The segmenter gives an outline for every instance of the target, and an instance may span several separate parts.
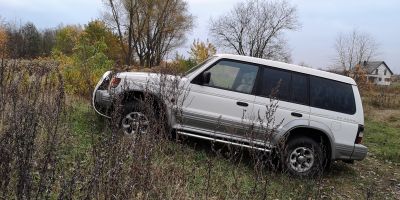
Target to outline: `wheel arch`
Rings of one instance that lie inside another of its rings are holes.
[[[143,100],[152,104],[153,108],[156,112],[163,113],[168,121],[168,123],[170,126],[173,120],[171,111],[168,108],[166,103],[162,98],[155,94],[148,92],[147,93],[143,91],[137,90],[130,90],[128,91],[124,91],[121,96],[121,103],[123,106],[129,103],[140,100]],[[162,111],[161,112],[156,110],[157,109],[162,109]]]
[[[330,160],[334,158],[335,152],[334,140],[333,136],[332,136],[324,130],[317,127],[303,126],[297,126],[290,129],[285,133],[283,138],[285,144],[289,141],[296,138],[301,137],[307,137],[311,138],[327,147],[326,150],[326,155],[330,157],[327,158]]]

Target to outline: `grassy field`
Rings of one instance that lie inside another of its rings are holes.
[[[169,174],[167,172],[178,171],[183,185],[170,184],[179,187],[183,199],[262,199],[266,197],[270,199],[380,199],[400,199],[400,161],[399,157],[400,147],[400,132],[398,111],[392,111],[392,115],[386,115],[390,120],[376,116],[379,111],[367,117],[366,124],[365,144],[369,147],[370,152],[368,157],[363,161],[353,164],[347,164],[340,162],[333,163],[332,167],[321,179],[311,180],[298,180],[279,173],[266,170],[263,174],[263,178],[256,177],[254,164],[246,153],[238,160],[224,155],[224,148],[219,148],[215,151],[211,150],[214,146],[209,142],[193,139],[182,141],[167,141],[163,148],[156,152],[152,166],[153,173]],[[98,136],[102,126],[105,122],[98,118],[87,102],[82,101],[71,106],[68,114],[70,118],[69,125],[74,134],[75,140],[80,142],[76,144],[76,151],[86,151],[91,148],[91,134]],[[108,137],[106,134],[101,137]],[[170,180],[171,176],[165,179]]]
[[[365,98],[366,127],[364,143],[368,146],[370,151],[366,159],[352,165],[336,161],[323,176],[312,179],[297,179],[277,170],[264,159],[263,160],[254,152],[230,147],[194,139],[166,138],[161,128],[159,120],[153,121],[148,134],[142,134],[131,137],[121,134],[115,122],[111,122],[97,115],[87,99],[65,94],[63,78],[53,62],[35,61],[37,62],[2,62],[0,85],[0,199],[400,199],[400,117],[400,109],[393,105],[399,102],[396,95],[392,96],[385,102],[373,101],[374,94]]]

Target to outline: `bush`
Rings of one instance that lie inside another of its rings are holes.
[[[0,192],[1,198],[8,199],[8,198],[27,199],[35,198],[38,199],[48,198],[55,185],[58,159],[59,161],[58,152],[61,144],[63,145],[63,137],[64,129],[61,120],[64,110],[64,88],[62,76],[58,71],[57,63],[45,60],[24,61],[16,60],[2,60],[0,68],[0,158]]]
[[[66,93],[89,97],[90,97],[95,85],[100,77],[113,66],[114,62],[108,58],[106,54],[108,47],[105,41],[104,37],[95,37],[89,33],[90,29],[85,29],[84,31],[80,32],[72,50],[72,55],[67,55],[55,48],[53,52],[53,58],[54,58],[61,63],[61,67],[65,80]]]

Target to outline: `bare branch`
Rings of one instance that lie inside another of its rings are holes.
[[[370,35],[366,33],[362,32],[358,32],[357,30],[353,30],[351,33],[345,34],[342,33],[337,36],[335,43],[335,49],[337,54],[335,60],[337,64],[337,68],[339,68],[345,71],[354,69],[355,66],[360,63],[374,58],[377,54],[378,45],[374,38]]]
[[[234,9],[227,14],[221,17],[216,20],[212,20],[210,30],[217,44],[233,50],[238,54],[270,59],[288,61],[290,56],[289,55],[286,45],[287,44],[282,37],[284,30],[296,30],[299,26],[297,18],[297,12],[295,7],[289,5],[285,0],[272,2],[263,0],[249,0],[245,2],[237,4]]]

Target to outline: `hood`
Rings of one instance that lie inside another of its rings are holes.
[[[123,73],[118,73],[116,76],[119,78],[127,80],[132,80],[136,82],[146,82],[149,80],[155,79],[159,79],[161,75],[159,74],[154,73],[140,72],[121,72]]]
[[[181,83],[185,83],[187,79],[188,78],[178,76],[162,74],[157,73],[139,72],[124,72],[116,74],[116,77],[121,78],[121,82],[119,86],[119,87],[126,88],[127,85],[130,88],[142,88],[147,84],[151,85],[155,88],[157,88],[162,84],[168,87],[169,86],[176,84],[180,85]]]

